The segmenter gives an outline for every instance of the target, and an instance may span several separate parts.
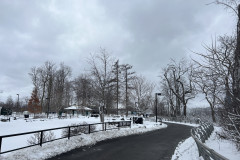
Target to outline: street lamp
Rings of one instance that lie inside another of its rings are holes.
[[[160,96],[162,94],[160,93],[155,93],[155,107],[156,111],[155,109],[156,113],[156,124],[157,122],[157,102],[158,104],[157,100],[157,96]]]
[[[19,105],[19,94],[15,94],[18,96],[17,107],[18,109]]]
[[[48,106],[47,115],[47,119],[49,115],[49,109],[50,97],[49,97],[45,99],[49,100],[48,101]]]

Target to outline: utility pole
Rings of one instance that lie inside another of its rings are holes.
[[[156,119],[156,124],[157,122],[157,104],[158,104],[157,100],[157,96],[160,96],[162,94],[160,93],[155,93],[155,105]]]
[[[117,88],[117,92],[116,90],[117,94],[116,92],[117,96],[117,116],[118,114],[118,110],[119,96],[119,60],[117,60],[115,64],[116,70],[116,76]]]
[[[129,89],[128,82],[130,80],[134,78],[132,77],[128,77],[135,73],[136,72],[128,72],[128,70],[132,69],[132,66],[128,64],[124,64],[126,65],[122,65],[122,69],[125,70],[125,92],[126,96],[125,94],[126,102],[126,109],[127,111],[126,116],[128,116],[128,87]]]

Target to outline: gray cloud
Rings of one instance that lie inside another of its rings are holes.
[[[4,91],[0,96],[0,100],[6,99],[7,95],[14,95],[19,92],[21,96],[29,96],[32,88],[30,79],[27,74],[32,66],[39,66],[48,60],[58,63],[63,62],[73,68],[73,76],[76,76],[87,68],[86,57],[89,57],[89,53],[98,51],[100,46],[105,48],[123,63],[128,63],[133,65],[137,73],[147,76],[149,80],[157,81],[157,77],[161,69],[169,62],[169,58],[174,58],[178,59],[190,54],[189,49],[197,51],[202,50],[201,44],[204,42],[208,43],[211,39],[211,36],[220,35],[226,33],[232,33],[235,22],[234,17],[219,6],[209,5],[204,5],[213,1],[207,0],[178,0],[174,1],[154,0],[135,0],[129,1],[125,0],[119,1],[106,0],[102,1],[79,1],[75,0],[67,1],[60,0],[56,1],[52,0],[46,1],[42,0],[30,1],[16,1],[1,0],[0,5],[0,89]]]

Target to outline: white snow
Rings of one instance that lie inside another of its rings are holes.
[[[234,143],[228,140],[220,139],[217,135],[217,133],[221,133],[222,131],[223,130],[219,127],[214,127],[214,131],[209,138],[205,143],[208,147],[214,150],[230,160],[239,160],[240,158],[240,151],[238,151]]]
[[[164,120],[163,122],[171,123],[178,124],[186,125],[195,127],[199,126],[199,124],[189,123],[182,122],[168,121]]]
[[[77,118],[77,117],[69,119],[57,119],[59,118],[51,119],[30,119],[26,122],[27,121],[23,119],[13,120],[9,121],[11,122],[0,122],[0,135],[5,135],[19,133],[28,132],[38,130],[47,129],[51,128],[64,127],[72,124],[73,123],[79,123],[84,121],[88,123],[100,123],[100,119],[99,118],[91,117],[80,116],[80,117]]]
[[[99,132],[88,134],[83,134],[79,136],[71,137],[69,141],[67,138],[51,142],[44,144],[41,148],[40,146],[36,146],[0,155],[0,160],[11,160],[16,159],[21,160],[25,160],[29,159],[34,160],[46,159],[71,150],[78,147],[85,146],[89,146],[93,145],[98,142],[103,140],[108,139],[134,134],[138,134],[150,131],[167,127],[166,123],[161,125],[153,122],[145,121],[143,125],[136,124],[132,125],[132,128],[122,128],[119,130],[114,130]],[[79,117],[81,118],[63,119],[49,119],[42,121],[39,120],[27,122],[21,119],[15,121],[0,123],[0,135],[4,135],[24,132],[45,129],[60,127],[71,125],[73,123],[79,123],[84,121],[88,123],[98,123],[100,118],[95,118]],[[23,136],[19,138],[15,137],[3,139],[2,151],[6,150],[13,149],[13,147],[20,147],[26,145],[27,141],[30,135],[26,135],[28,136]],[[55,134],[58,132],[54,132]]]
[[[172,155],[172,160],[201,160],[203,159],[199,157],[199,155],[198,151],[197,146],[193,138],[191,137],[190,137],[185,140],[179,143],[175,150],[173,157]]]
[[[230,160],[239,160],[240,158],[240,151],[238,151],[236,147],[231,141],[219,139],[216,133],[217,132],[221,132],[221,128],[219,127],[214,127],[214,131],[205,143],[208,147],[216,151],[217,152]],[[172,155],[172,160],[203,160],[203,158],[199,156],[197,145],[192,137],[189,137],[189,138],[179,143],[175,150],[173,157]]]
[[[27,121],[23,119],[13,120],[9,122],[0,122],[0,135],[6,135],[20,133],[28,132],[46,129],[62,127],[68,126],[74,124],[78,124],[83,122],[92,123],[99,123],[101,119],[92,117],[86,117],[80,116],[79,118],[63,119],[57,119],[59,118],[53,119],[28,119]],[[26,135],[18,136],[15,137],[3,138],[2,142],[2,146],[1,150],[2,152],[13,149],[27,146],[27,140],[34,134],[30,134]],[[62,129],[60,130],[55,130],[54,133],[56,136],[56,138],[60,138],[62,133]]]

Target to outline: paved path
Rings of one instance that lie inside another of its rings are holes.
[[[159,130],[150,132],[144,134],[127,136],[128,137],[117,138],[100,142],[93,146],[89,147],[82,147],[60,155],[48,160],[164,160],[170,159],[173,154],[176,147],[180,141],[189,137],[190,137],[190,131],[191,127],[183,125],[174,124],[168,123],[168,127],[164,129]]]

